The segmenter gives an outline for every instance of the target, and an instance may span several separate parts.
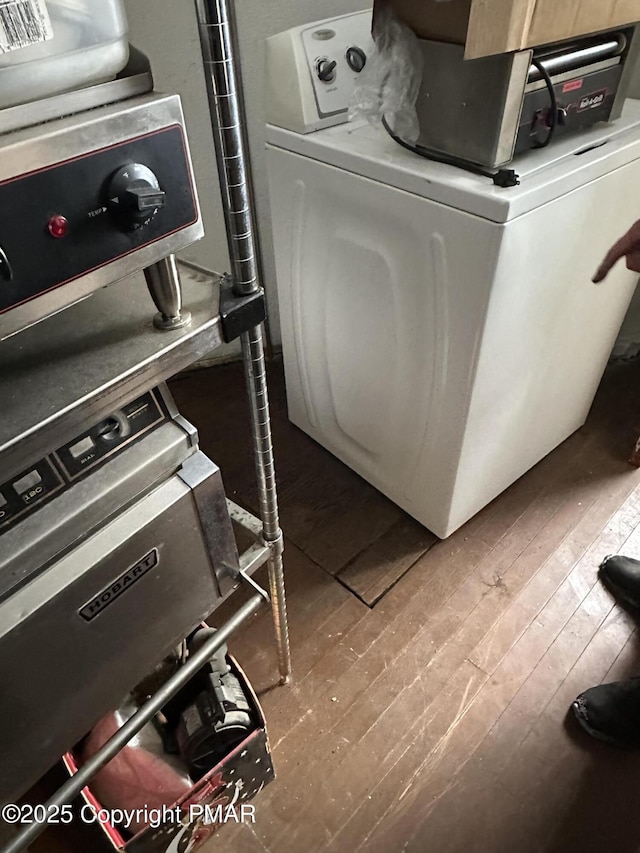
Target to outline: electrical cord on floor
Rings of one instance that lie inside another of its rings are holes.
[[[491,178],[496,186],[505,188],[520,185],[520,180],[514,169],[501,169],[496,172],[492,172],[481,167],[440,152],[433,151],[421,145],[408,143],[392,131],[384,115],[382,121],[383,126],[392,139],[404,148],[427,159],[447,165],[451,165],[481,176]]]
[[[532,63],[538,71],[545,82],[549,93],[551,105],[551,116],[552,118],[548,133],[543,141],[534,140],[533,147],[539,149],[547,147],[554,137],[558,124],[558,104],[556,95],[554,85],[549,73],[540,60],[534,57]]]

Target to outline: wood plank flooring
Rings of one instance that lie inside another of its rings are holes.
[[[620,551],[640,557],[640,473],[626,464],[640,425],[640,364],[629,364],[609,370],[588,424],[447,541],[433,544],[431,536],[288,422],[279,365],[272,368],[272,401],[286,556],[295,682],[291,688],[275,688],[275,664],[269,615],[261,614],[231,645],[259,691],[268,717],[278,779],[258,798],[256,825],[225,828],[208,849],[278,853],[375,851],[381,853],[500,853],[504,851],[640,851],[640,757],[609,749],[581,735],[566,712],[578,692],[608,677],[623,677],[640,670],[635,621],[597,581],[597,566],[606,554]],[[241,371],[234,366],[183,377],[172,385],[181,411],[199,425],[204,448],[221,465],[228,490],[246,507],[257,509],[251,462],[237,424],[246,420]]]
[[[402,853],[637,853],[640,849],[640,757],[608,748],[582,735],[567,712],[576,694],[598,682],[640,673],[639,636],[634,615],[620,608],[597,580],[597,566],[605,555],[619,551],[640,558],[640,473],[625,462],[640,431],[640,362],[609,370],[587,425],[449,539],[441,543],[288,422],[280,364],[271,367],[271,391],[285,553],[295,681],[291,687],[276,688],[276,667],[269,614],[258,614],[230,645],[259,692],[268,720],[277,778],[256,800],[256,824],[224,828],[204,851],[232,853]],[[232,365],[186,375],[171,383],[180,410],[199,427],[203,449],[221,466],[228,494],[248,509],[258,510],[241,367]],[[31,853],[60,851],[46,834]],[[230,611],[227,604],[210,621],[221,623]]]

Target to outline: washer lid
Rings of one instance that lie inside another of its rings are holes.
[[[520,176],[521,186],[505,189],[494,186],[491,179],[425,159],[401,147],[381,128],[373,128],[365,121],[357,121],[303,135],[268,125],[266,136],[268,144],[323,162],[356,174],[499,223],[504,223],[543,205],[615,170],[640,157],[640,101],[627,100],[621,119],[611,124],[601,124],[589,130],[557,141],[547,148],[532,151],[515,159],[511,165]]]

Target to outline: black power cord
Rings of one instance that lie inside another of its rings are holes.
[[[549,73],[540,60],[534,57],[532,63],[538,71],[545,82],[548,90],[551,104],[551,121],[547,135],[543,141],[535,140],[532,147],[539,149],[547,147],[554,137],[558,125],[559,115],[558,104],[556,95],[554,85]]]
[[[427,159],[447,165],[451,165],[481,176],[491,178],[495,185],[505,188],[520,185],[519,175],[512,169],[501,169],[496,172],[492,172],[479,166],[446,154],[432,150],[418,144],[414,145],[407,142],[397,135],[390,127],[384,115],[382,121],[383,126],[392,139],[404,148]]]

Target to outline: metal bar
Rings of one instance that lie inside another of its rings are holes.
[[[257,543],[252,546],[240,556],[240,570],[250,575],[254,573],[257,569],[269,561],[271,557],[271,550],[269,545]]]
[[[108,764],[115,756],[161,709],[207,662],[220,647],[226,642],[232,633],[260,608],[264,601],[262,595],[256,594],[203,645],[158,692],[131,717],[90,760],[86,762],[70,780],[63,785],[45,805],[44,810],[45,814],[49,814],[51,809],[73,801],[98,771]],[[30,824],[2,849],[1,853],[18,853],[25,850],[29,844],[46,830],[47,824],[43,822]]]
[[[251,513],[227,498],[227,506],[231,519],[255,539],[261,541],[262,531],[262,522]]]
[[[178,260],[178,267],[184,267],[199,273],[211,279],[216,283],[223,277],[217,272],[194,262],[181,257]]]
[[[260,289],[256,245],[253,223],[253,210],[249,180],[240,96],[239,75],[233,47],[231,4],[225,0],[196,0],[196,4],[217,159],[234,288],[238,295],[247,295]]]
[[[291,658],[283,564],[284,537],[279,524],[276,478],[271,429],[262,331],[261,326],[241,336],[241,340],[253,431],[254,453],[264,539],[273,549],[268,563],[269,581],[274,627],[276,639],[281,683],[287,684],[291,677]]]
[[[159,313],[153,318],[154,326],[161,331],[170,331],[190,325],[191,321],[191,313],[182,309],[182,289],[175,255],[172,253],[144,270],[147,286],[153,301]]]
[[[239,295],[255,293],[260,287],[257,239],[254,235],[252,194],[245,139],[240,79],[234,48],[233,0],[195,0],[197,12],[211,117],[235,292]],[[291,675],[291,662],[282,556],[283,536],[280,530],[264,351],[264,342],[262,325],[241,336],[242,349],[253,431],[255,462],[264,540],[273,547],[268,569],[281,682],[287,684]]]
[[[553,75],[580,67],[599,60],[618,56],[624,52],[627,44],[627,40],[624,34],[620,34],[602,43],[541,59],[541,63],[549,74]],[[543,78],[536,66],[532,64],[528,77],[528,82],[533,82]]]

